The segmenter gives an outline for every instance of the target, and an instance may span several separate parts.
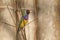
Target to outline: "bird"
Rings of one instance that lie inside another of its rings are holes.
[[[28,21],[30,10],[26,10],[22,11],[22,16],[20,22],[19,20],[19,24],[16,35],[16,40],[18,40],[18,35],[20,30],[21,32],[21,28],[22,30],[26,25],[28,22]]]
[[[28,21],[30,10],[25,10],[22,12],[22,16],[21,19],[19,23],[18,31],[24,28],[25,26],[28,22]]]

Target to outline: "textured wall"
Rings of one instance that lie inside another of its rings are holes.
[[[11,5],[12,3],[11,3],[12,1],[11,0],[0,0],[0,40],[15,40],[16,38],[15,38],[16,33],[15,32],[16,32],[16,28],[15,27],[12,27],[16,25],[14,23],[10,14],[10,12],[13,13],[13,11],[11,11],[11,9],[7,9],[7,5],[9,5],[9,8],[12,8],[12,5]],[[10,24],[9,26],[8,24]],[[13,25],[13,26],[10,26]],[[9,11],[10,10],[10,12]],[[14,18],[14,19],[16,19]],[[6,24],[6,23],[8,23]],[[14,17],[14,16],[13,17]]]
[[[58,0],[40,0],[38,1],[39,5],[38,5],[40,9],[40,10],[38,14],[38,19],[39,17],[38,22],[39,20],[38,25],[39,25],[37,31],[37,33],[38,37],[37,35],[37,40],[60,40],[60,17],[59,19],[60,15],[58,14],[60,14],[58,10],[59,10],[58,7],[58,2],[59,4]],[[58,11],[58,12],[57,13],[57,11]]]
[[[1,10],[0,15],[0,33],[1,37],[0,35],[0,40],[15,40],[15,36],[16,28],[14,27],[15,25],[11,17],[11,15],[10,15],[8,10],[6,9],[1,9],[0,12]],[[6,23],[7,23],[7,24],[6,25]],[[10,24],[10,25],[9,26],[9,24]],[[14,26],[11,26],[12,25]]]
[[[60,40],[60,1],[59,0],[38,0],[38,25],[37,25],[37,22],[35,21],[36,19],[34,20],[34,18],[36,18],[36,14],[33,12],[35,7],[34,7],[34,0],[24,0],[24,6],[25,6],[25,8],[30,9],[31,12],[29,16],[29,22],[31,22],[29,25],[26,25],[25,29],[26,29],[26,36],[27,36],[27,40]],[[7,24],[0,22],[0,40],[15,40],[16,39],[16,27],[12,27],[15,26],[15,23],[16,23],[15,17],[16,17],[12,9],[13,7],[17,6],[15,5],[15,2],[13,3],[13,1],[15,1],[15,0],[0,0],[0,21],[2,21],[11,24],[11,25],[7,25]],[[9,10],[7,9],[7,4],[9,7],[12,14],[13,16],[13,20],[12,20],[12,17],[11,17]],[[36,30],[36,25],[37,25],[37,30]],[[33,19],[34,21],[32,21]],[[10,26],[13,25],[13,26]],[[37,36],[37,39],[36,39]],[[22,5],[23,6],[23,5]],[[18,12],[19,13],[19,12]],[[13,20],[14,20],[14,21]],[[32,21],[32,22],[31,22]]]

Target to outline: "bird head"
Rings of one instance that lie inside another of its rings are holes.
[[[29,16],[30,11],[31,10],[26,10],[26,12]]]

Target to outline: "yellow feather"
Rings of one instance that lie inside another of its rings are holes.
[[[28,20],[24,20],[26,19],[22,20],[21,25],[20,23],[20,28],[26,27],[24,26],[27,24]]]

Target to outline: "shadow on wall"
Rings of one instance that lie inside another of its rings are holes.
[[[56,10],[59,16],[60,16],[60,0],[58,0]]]

